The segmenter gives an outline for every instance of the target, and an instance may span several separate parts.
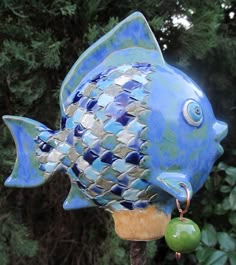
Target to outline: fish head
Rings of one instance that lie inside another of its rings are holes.
[[[175,68],[166,64],[165,66],[157,66],[155,71],[150,77],[151,81],[150,98],[150,105],[151,113],[148,121],[150,146],[150,163],[151,173],[150,182],[164,190],[174,197],[182,201],[186,201],[186,191],[183,187],[183,185],[187,187],[191,195],[200,189],[208,176],[214,163],[223,153],[223,149],[219,142],[226,136],[228,129],[227,124],[216,119],[209,101],[203,92],[187,75]]]

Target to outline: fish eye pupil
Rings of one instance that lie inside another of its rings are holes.
[[[200,107],[195,107],[195,114],[200,115],[201,113],[200,109],[198,108]]]

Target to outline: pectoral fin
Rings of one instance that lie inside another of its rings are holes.
[[[63,205],[64,210],[74,210],[78,209],[92,207],[96,205],[90,200],[91,199],[85,197],[82,191],[78,189],[78,187],[76,183],[71,183],[71,188],[69,193]]]
[[[180,173],[170,172],[162,172],[157,178],[158,183],[157,185],[162,189],[177,199],[181,202],[182,202],[186,201],[187,197],[187,194],[185,189],[183,186],[184,184],[187,189],[188,189],[190,194],[190,199],[192,196],[192,187],[186,175]]]

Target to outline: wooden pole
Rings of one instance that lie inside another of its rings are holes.
[[[146,242],[144,241],[131,241],[130,244],[130,264],[133,265],[145,265],[147,264],[146,249]]]

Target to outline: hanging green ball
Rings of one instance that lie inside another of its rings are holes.
[[[165,238],[166,242],[170,249],[171,249],[176,252],[183,253],[188,253],[192,251],[199,245],[201,237],[201,233],[199,228],[197,224],[191,220],[187,218],[183,218],[181,221],[180,218],[173,218],[168,224],[166,228],[165,234]]]

